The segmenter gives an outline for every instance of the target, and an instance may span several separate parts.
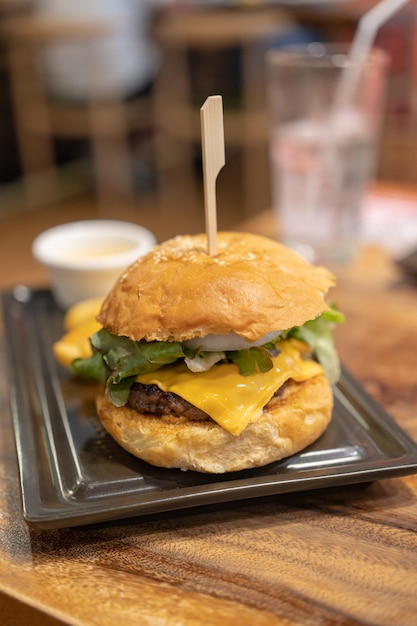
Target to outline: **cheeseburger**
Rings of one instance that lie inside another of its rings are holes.
[[[338,377],[339,365],[332,341],[333,324],[342,321],[342,315],[326,303],[326,294],[334,284],[334,277],[326,268],[313,266],[279,243],[254,234],[223,232],[217,234],[217,254],[209,256],[206,235],[179,236],[157,246],[145,256],[140,258],[123,273],[103,302],[97,318],[100,328],[91,338],[91,356],[74,360],[71,367],[76,374],[98,380],[103,384],[96,402],[98,415],[104,427],[117,442],[132,454],[155,466],[211,473],[223,473],[262,466],[296,453],[315,441],[328,426],[332,414],[333,398],[331,385]]]

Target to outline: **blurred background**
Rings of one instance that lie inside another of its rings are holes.
[[[204,229],[199,109],[208,95],[220,94],[223,98],[226,151],[226,165],[219,175],[217,186],[218,228],[227,229],[270,206],[270,179],[268,152],[268,121],[264,68],[265,52],[272,47],[315,41],[350,42],[360,16],[375,3],[368,0],[264,1],[231,2],[164,0],[0,0],[0,212],[1,246],[5,254],[14,237],[30,238],[39,231],[56,223],[94,217],[126,219],[138,222],[153,230],[160,241],[178,233],[197,232]],[[412,0],[378,34],[376,44],[390,54],[391,62],[388,95],[376,176],[379,180],[414,184],[417,180],[417,65],[416,2]],[[8,268],[10,285],[18,278],[18,268]]]

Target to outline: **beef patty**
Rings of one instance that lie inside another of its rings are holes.
[[[184,417],[193,421],[197,420],[202,421],[211,420],[209,415],[186,400],[174,393],[170,392],[163,392],[156,384],[146,385],[138,382],[134,382],[131,388],[128,401],[128,405],[139,413],[144,414],[149,414],[157,416],[168,415],[178,417]],[[274,398],[282,394],[285,384],[275,392]]]
[[[128,405],[141,414],[150,414],[158,416],[165,415],[172,415],[178,417],[185,417],[191,420],[207,420],[211,419],[208,414],[193,405],[173,392],[164,392],[156,384],[146,385],[141,383],[135,382],[131,388],[128,401]]]

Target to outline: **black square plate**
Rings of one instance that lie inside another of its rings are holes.
[[[32,291],[25,287],[18,287],[12,292],[2,294],[11,407],[19,466],[24,518],[28,524],[40,528],[74,526],[265,496],[372,481],[378,479],[417,472],[417,446],[345,370],[335,390],[335,406],[332,422],[324,434],[314,445],[289,458],[262,468],[216,476],[156,468],[140,461],[125,451],[104,432],[95,413],[94,404],[95,386],[74,379],[53,359],[52,344],[63,334],[63,313],[56,306],[49,291]]]

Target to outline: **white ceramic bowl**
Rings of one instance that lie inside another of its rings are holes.
[[[105,296],[124,269],[138,258],[149,252],[156,243],[155,235],[147,229],[137,224],[114,220],[86,220],[59,225],[41,233],[33,242],[32,251],[35,258],[49,269],[52,291],[58,304],[65,309],[84,299]]]

